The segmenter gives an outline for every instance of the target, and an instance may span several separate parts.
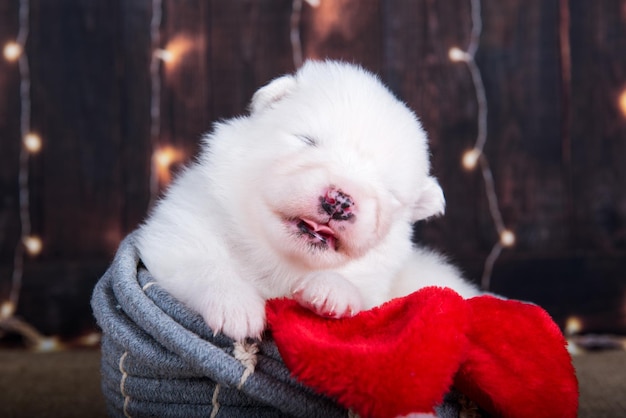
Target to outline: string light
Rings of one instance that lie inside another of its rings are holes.
[[[0,317],[0,330],[21,335],[24,339],[26,346],[36,351],[42,352],[47,351],[54,351],[63,348],[63,346],[57,336],[50,337],[46,337],[38,331],[34,327],[23,320],[11,314],[5,317]],[[3,304],[2,309],[4,310],[5,305]],[[6,308],[11,310],[11,307]]]
[[[466,62],[470,60],[471,58],[466,52],[457,47],[454,47],[449,50],[449,59],[454,62]]]
[[[177,35],[167,43],[165,49],[157,49],[155,52],[156,56],[164,62],[166,68],[173,68],[181,61],[183,57],[195,47],[197,47],[197,43],[188,37],[183,35]]]
[[[0,321],[11,317],[15,314],[16,307],[13,302],[9,301],[4,301],[0,306]]]
[[[161,69],[161,62],[172,58],[171,53],[161,48],[160,28],[162,19],[163,9],[162,0],[152,0],[152,15],[150,25],[150,36],[153,53],[150,65],[151,91],[150,108],[150,134],[153,156],[151,165],[150,182],[150,197],[149,206],[152,206],[159,192],[158,161],[154,154],[158,147],[158,141],[160,134],[160,115],[161,77],[160,73]]]
[[[161,47],[161,36],[160,31],[163,13],[163,0],[152,0],[152,16],[150,24],[150,36],[153,53],[150,66],[151,88],[150,121],[150,131],[152,150],[152,155],[150,181],[150,199],[149,206],[152,206],[159,193],[160,186],[169,183],[171,179],[171,165],[186,160],[184,152],[171,146],[160,146],[161,122],[161,90],[162,86],[161,75],[162,64],[167,68],[171,68],[181,60],[184,55],[194,47],[194,42],[186,36],[177,36],[168,42],[165,48]]]
[[[79,337],[70,344],[71,346],[88,347],[97,346],[100,342],[102,337],[100,333],[96,332],[91,332],[87,334]]]
[[[24,146],[29,153],[34,154],[38,153],[42,147],[42,141],[40,136],[34,133],[29,133],[24,136],[23,143]]]
[[[19,215],[21,230],[21,238],[15,248],[11,289],[9,301],[15,309],[18,305],[23,275],[24,251],[27,239],[31,234],[30,207],[30,195],[28,187],[29,179],[29,153],[28,146],[24,143],[24,147],[20,147],[18,180],[19,194]],[[19,47],[18,65],[20,76],[20,131],[24,142],[31,133],[30,125],[31,119],[30,78],[29,62],[27,54],[23,53],[23,46],[27,43],[29,28],[29,0],[21,0],[19,4],[19,29],[16,43]],[[31,137],[28,142],[33,142]]]
[[[39,255],[43,249],[42,238],[31,234],[28,182],[28,156],[42,151],[42,137],[30,131],[30,79],[28,58],[24,52],[28,34],[29,0],[20,0],[20,27],[17,39],[4,45],[3,54],[7,61],[18,62],[20,71],[21,128],[23,148],[20,157],[19,187],[20,193],[20,216],[22,235],[20,242],[16,247],[10,299],[0,303],[0,329],[18,332],[35,351],[55,351],[71,345],[84,346],[97,345],[102,337],[99,333],[93,332],[77,338],[72,344],[63,344],[57,336],[45,337],[29,324],[14,316],[18,304],[23,272],[23,251],[32,256]],[[471,0],[472,28],[470,42],[466,52],[456,46],[449,50],[448,57],[453,62],[462,62],[466,64],[472,77],[478,106],[478,131],[475,146],[462,155],[462,167],[473,171],[480,162],[491,214],[500,238],[485,261],[482,286],[488,290],[492,268],[502,249],[514,246],[516,241],[514,232],[504,227],[498,207],[492,175],[487,159],[483,152],[487,137],[487,101],[480,70],[475,61],[482,25],[479,0]],[[157,194],[159,183],[169,183],[171,166],[184,160],[185,156],[182,151],[170,146],[159,147],[158,141],[160,136],[161,65],[172,66],[191,48],[192,42],[184,37],[178,37],[169,42],[165,48],[161,48],[160,29],[163,11],[162,0],[153,0],[150,30],[153,53],[150,66],[151,81],[150,130],[153,152],[151,178],[151,202]],[[294,67],[299,68],[304,61],[300,30],[303,1],[313,7],[319,6],[320,0],[293,0],[290,35]],[[581,333],[582,321],[577,317],[569,317],[565,327],[566,336]],[[618,98],[619,109],[626,117],[626,89]]]
[[[173,61],[174,57],[172,53],[166,49],[156,49],[154,53],[155,57],[165,62],[169,62]]]
[[[42,250],[43,246],[41,239],[37,236],[30,235],[32,236],[27,236],[23,238],[23,244],[28,254],[32,256],[35,256],[40,254]]]
[[[581,319],[579,317],[575,316],[571,316],[566,319],[566,322],[564,330],[564,331],[567,336],[571,336],[577,334],[581,332],[583,328],[583,324]]]
[[[303,56],[300,30],[301,18],[301,12],[303,0],[293,0],[292,5],[292,11],[290,21],[290,37],[292,48],[292,54],[294,67],[297,69],[303,64]]]
[[[33,346],[33,350],[37,352],[50,352],[62,350],[64,346],[61,342],[58,337],[54,336],[50,337],[43,337],[37,340],[36,344]]]
[[[504,247],[509,248],[515,245],[516,238],[514,234],[511,230],[505,229],[500,232],[500,239],[499,243]]]
[[[624,89],[620,95],[618,100],[619,104],[619,107],[623,115],[626,117],[626,89]]]
[[[462,164],[465,169],[469,171],[473,170],[476,166],[479,158],[481,155],[481,151],[475,148],[465,152],[462,158]]]
[[[161,184],[168,184],[171,180],[171,165],[178,163],[183,162],[185,158],[184,152],[171,146],[164,146],[156,150],[153,155],[153,164],[156,168],[158,182]]]
[[[8,301],[2,302],[1,309],[3,322],[12,317],[18,304],[23,273],[24,251],[23,242],[25,237],[29,236],[31,227],[30,218],[28,180],[28,171],[29,155],[26,144],[20,148],[18,179],[19,201],[19,216],[22,236],[15,249],[10,293]],[[29,3],[25,0],[19,2],[19,28],[17,41],[8,43],[4,49],[4,57],[10,61],[18,61],[18,65],[20,77],[20,131],[23,139],[30,131],[30,80],[28,60],[27,55],[23,53],[23,47],[26,43],[28,36]]]
[[[22,46],[16,42],[8,42],[5,46],[3,50],[3,54],[6,60],[13,62],[18,60],[22,53]]]
[[[595,334],[593,333],[583,334],[584,327],[584,322],[579,316],[571,316],[566,319],[564,330],[564,334],[566,338],[568,351],[573,355],[583,354],[589,350],[612,349],[626,349],[626,339],[624,336],[605,334]]]
[[[166,64],[166,67],[171,67],[180,62],[183,56],[194,48],[194,44],[193,40],[186,36],[178,35],[168,42],[165,48],[156,48],[154,52],[154,57]],[[154,41],[158,43],[158,40]]]
[[[303,55],[300,29],[303,0],[292,0],[292,11],[290,21],[290,37],[292,48],[293,65],[296,69],[302,66],[303,62]],[[320,4],[320,0],[304,0],[308,4],[312,7],[318,7]]]
[[[18,187],[19,191],[19,216],[21,231],[21,237],[15,248],[10,292],[8,300],[0,302],[0,330],[17,333],[23,337],[27,345],[38,351],[49,351],[60,347],[57,337],[47,337],[38,332],[33,326],[15,316],[19,300],[22,285],[24,261],[24,252],[32,256],[40,254],[43,248],[42,240],[31,232],[29,178],[29,166],[30,156],[42,150],[42,138],[31,131],[31,117],[30,74],[28,57],[24,50],[28,38],[30,5],[29,0],[19,0],[19,29],[16,41],[7,43],[2,53],[7,61],[18,61],[20,80],[20,129],[22,146],[19,155]]]
[[[33,350],[41,352],[56,351],[72,346],[93,346],[98,344],[100,340],[100,333],[91,333],[79,338],[69,345],[64,343],[56,336],[45,336],[27,322],[15,315],[18,306],[22,284],[25,253],[31,256],[38,256],[43,250],[43,240],[31,232],[29,180],[29,164],[31,156],[40,152],[43,146],[43,141],[40,135],[31,130],[31,118],[30,75],[29,62],[25,49],[29,32],[30,5],[29,0],[19,0],[19,28],[16,41],[5,44],[3,51],[3,55],[6,60],[12,62],[17,61],[20,79],[20,132],[22,145],[19,155],[18,185],[19,193],[19,216],[21,231],[21,237],[15,248],[10,291],[9,296],[6,300],[0,301],[0,336],[2,332],[19,334],[24,340],[25,344]]]
[[[469,44],[466,51],[454,46],[449,50],[448,57],[453,62],[461,62],[465,63],[470,73],[474,87],[477,103],[477,135],[474,147],[463,154],[461,162],[463,168],[469,171],[473,170],[480,164],[484,184],[489,207],[489,211],[499,237],[486,259],[481,280],[481,285],[484,290],[489,290],[493,267],[503,248],[509,248],[515,245],[516,239],[515,234],[504,226],[498,203],[493,176],[486,157],[483,150],[487,140],[487,118],[488,110],[485,90],[480,70],[475,60],[475,55],[478,48],[482,31],[481,0],[470,0],[471,18],[472,25]]]

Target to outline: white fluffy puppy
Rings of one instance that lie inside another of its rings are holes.
[[[180,301],[201,314],[214,332],[221,332],[237,340],[260,336],[265,326],[265,300],[288,295],[323,316],[345,317],[429,285],[449,286],[467,298],[479,293],[439,256],[412,246],[412,223],[444,212],[444,197],[438,182],[431,176],[426,136],[414,114],[394,97],[373,75],[356,66],[331,61],[306,63],[296,74],[280,77],[259,90],[253,97],[249,115],[219,123],[206,138],[202,154],[178,177],[137,234],[140,257],[158,283]]]

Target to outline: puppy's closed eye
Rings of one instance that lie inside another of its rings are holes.
[[[296,134],[295,136],[299,139],[306,144],[310,146],[317,146],[317,140],[312,137],[308,135],[302,134]]]

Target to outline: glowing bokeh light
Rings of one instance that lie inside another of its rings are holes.
[[[511,247],[515,244],[516,240],[515,234],[511,231],[507,229],[504,229],[500,234],[500,243],[503,247],[507,248]]]
[[[451,61],[456,62],[461,62],[468,61],[469,59],[468,54],[457,47],[454,47],[449,50],[448,56]]]
[[[23,142],[25,147],[28,152],[33,153],[37,153],[41,150],[42,146],[42,141],[40,136],[34,133],[30,133],[24,136]]]
[[[624,89],[620,95],[619,98],[619,107],[623,115],[626,117],[626,89]]]
[[[185,152],[171,146],[165,146],[154,151],[153,159],[156,166],[158,178],[160,183],[167,184],[171,181],[171,165],[178,163],[183,162],[185,158]]]
[[[469,171],[475,168],[479,158],[481,154],[481,151],[475,148],[467,151],[463,154],[462,161],[462,167]]]
[[[23,243],[25,247],[28,254],[32,256],[35,256],[40,254],[42,250],[43,246],[41,239],[37,236],[31,235],[32,236],[27,236],[23,238]]]
[[[15,42],[10,42],[5,45],[3,52],[5,58],[9,61],[15,61],[19,58],[22,53],[22,46]]]

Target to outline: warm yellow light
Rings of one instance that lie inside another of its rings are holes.
[[[571,356],[577,356],[585,353],[585,350],[576,344],[578,343],[572,339],[567,339],[566,349]]]
[[[462,159],[462,163],[463,167],[467,170],[473,170],[476,166],[478,160],[481,154],[481,151],[475,148],[474,149],[466,151],[463,156]]]
[[[157,165],[161,168],[169,169],[172,164],[182,161],[184,156],[183,152],[177,149],[170,146],[166,146],[157,150],[154,156]]]
[[[58,337],[53,336],[51,337],[46,337],[39,339],[33,348],[34,351],[39,352],[49,352],[62,350],[63,346]]]
[[[505,229],[501,231],[500,236],[500,244],[504,247],[511,247],[515,244],[516,240],[515,234],[511,231],[507,229]]]
[[[626,118],[626,89],[624,90],[623,90],[619,97],[619,106],[622,113]]]
[[[21,45],[15,42],[8,42],[5,46],[3,51],[4,55],[5,58],[9,61],[15,61],[19,58],[22,53],[22,49]]]
[[[11,317],[12,317],[15,312],[16,308],[15,304],[11,301],[4,301],[0,306],[0,319],[5,319]]]
[[[99,344],[101,340],[101,334],[97,332],[92,332],[90,333],[80,337],[76,340],[76,343],[81,346],[95,346]]]
[[[583,326],[582,321],[581,319],[575,316],[571,316],[567,318],[565,326],[565,334],[568,335],[573,335],[578,333],[582,331]]]
[[[161,183],[169,183],[171,180],[171,174],[170,169],[173,164],[183,162],[186,155],[180,150],[170,146],[166,146],[156,150],[153,156],[154,162],[156,166],[158,178]]]
[[[155,55],[165,63],[166,68],[171,69],[179,63],[185,55],[193,49],[196,44],[190,37],[183,35],[177,35],[169,41],[164,49],[159,49],[155,51]]]
[[[30,133],[24,136],[23,142],[25,147],[28,152],[32,153],[36,153],[40,151],[42,147],[42,141],[40,136],[34,133]]]
[[[42,250],[43,245],[41,240],[39,237],[31,235],[23,238],[23,243],[25,247],[28,254],[32,256],[35,256],[40,254]]]
[[[156,57],[164,61],[165,62],[171,62],[173,59],[173,53],[165,49],[157,49],[154,53]]]
[[[468,54],[457,47],[452,47],[449,51],[448,55],[450,60],[454,62],[470,61],[469,60],[469,54]]]

